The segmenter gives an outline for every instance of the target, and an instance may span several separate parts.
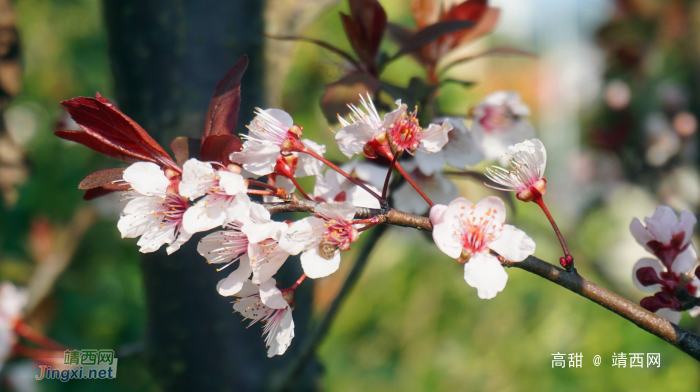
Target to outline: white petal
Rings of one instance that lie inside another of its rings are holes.
[[[251,205],[253,204],[248,196],[245,192],[240,192],[234,197],[229,199],[228,203],[225,207],[226,217],[226,222],[230,222],[241,219],[242,217],[246,216],[250,213]]]
[[[428,153],[417,150],[415,153],[415,160],[419,169],[420,169],[423,174],[427,175],[431,175],[442,170],[446,163],[445,156],[444,152],[436,153]]]
[[[443,222],[444,220],[444,215],[447,210],[448,206],[441,204],[435,204],[430,210],[429,217],[430,223],[434,226]]]
[[[508,260],[517,262],[523,260],[534,253],[535,249],[535,242],[521,230],[518,229],[511,225],[504,225],[499,237],[487,246]]]
[[[317,214],[323,215],[330,218],[336,218],[340,220],[350,221],[354,218],[356,211],[355,206],[350,202],[346,201],[341,203],[323,203],[319,204],[314,208],[314,212]]]
[[[250,280],[246,280],[243,285],[242,289],[234,296],[241,297],[247,297],[259,293],[259,289],[258,285],[253,284]]]
[[[231,296],[239,294],[239,293],[250,276],[252,272],[250,262],[247,256],[243,256],[239,261],[239,265],[237,269],[231,273],[228,277],[219,281],[216,287],[218,293],[223,296]]]
[[[284,298],[282,292],[277,288],[276,284],[276,280],[274,278],[270,278],[270,279],[264,282],[259,285],[260,292],[260,296],[263,303],[267,306],[271,308],[279,309],[283,309],[289,306],[288,302]]]
[[[664,244],[670,244],[673,234],[673,229],[678,225],[678,219],[674,211],[670,207],[662,205],[656,209],[652,217],[644,219],[647,228],[655,238],[658,241]]]
[[[415,175],[420,172],[415,170],[412,174],[413,179],[432,201],[437,204],[446,204],[458,197],[459,191],[456,186],[439,172],[435,173],[431,176]],[[392,193],[395,208],[402,211],[415,214],[422,214],[429,210],[429,206],[425,201],[407,181]]]
[[[377,131],[368,124],[362,122],[359,122],[342,127],[336,134],[336,140],[342,153],[349,158],[356,154],[361,154],[366,143],[373,139]]]
[[[259,244],[251,243],[248,248],[248,253],[253,271],[253,277],[251,281],[256,284],[260,284],[266,281],[276,274],[277,272],[288,258],[289,254],[281,249],[278,249],[279,245],[275,245],[274,249],[271,250],[269,246],[264,247]]]
[[[191,200],[193,200],[205,194],[209,183],[217,179],[216,172],[209,163],[199,161],[195,158],[187,160],[183,166],[183,171],[182,180],[179,185],[179,193],[183,196]]]
[[[430,124],[428,128],[422,132],[428,136],[421,140],[422,146],[428,151],[432,153],[437,153],[444,147],[448,140],[448,134],[452,129],[452,125],[446,120],[442,125],[436,124]]]
[[[311,247],[321,241],[321,238],[317,235],[317,231],[324,230],[324,223],[323,219],[312,217],[308,217],[295,222],[287,228],[287,229],[282,235],[279,242],[280,247],[292,255],[297,255],[306,248]]]
[[[475,205],[474,214],[477,218],[488,214],[493,217],[492,224],[498,227],[505,222],[506,214],[505,206],[503,202],[499,197],[493,196],[488,196]]]
[[[124,171],[123,176],[124,181],[128,182],[135,191],[144,195],[153,195],[164,194],[170,184],[162,169],[157,164],[150,162],[138,162],[131,165]]]
[[[296,177],[302,177],[320,174],[325,166],[324,163],[308,154],[304,153],[294,153],[298,158],[298,166],[294,173]],[[319,155],[323,156],[326,151],[326,145],[320,145],[313,141],[308,139],[302,139],[301,142],[308,148]]]
[[[376,188],[382,189],[387,173],[387,168],[374,164],[366,162],[358,162],[356,159],[340,167],[349,174],[353,174],[363,181],[367,182]]]
[[[184,228],[181,228],[179,233],[175,241],[171,243],[171,245],[166,248],[167,254],[169,255],[180,249],[181,246],[185,243],[191,238],[192,234],[184,230]]]
[[[210,199],[213,199],[211,195],[207,195],[184,213],[183,218],[183,227],[187,232],[194,233],[210,230],[211,229],[223,225],[227,220],[226,209],[219,203],[209,203]]]
[[[692,244],[690,244],[686,250],[678,255],[671,265],[671,270],[679,275],[684,273],[687,274],[693,272],[698,261],[697,254]]]
[[[630,230],[633,236],[637,242],[648,250],[651,251],[647,246],[648,242],[654,240],[654,237],[648,229],[642,225],[638,218],[634,218],[630,225]]]
[[[276,355],[280,355],[284,354],[291,343],[294,336],[294,324],[291,309],[284,312],[275,336],[268,350],[268,357],[272,357]]]
[[[455,168],[464,170],[468,166],[473,166],[485,158],[480,148],[481,142],[481,133],[477,132],[470,132],[464,123],[464,119],[459,117],[445,117],[434,120],[440,122],[446,119],[452,124],[453,129],[449,134],[449,139],[447,143],[443,148],[440,154],[447,163],[449,165]]]
[[[697,222],[697,219],[693,213],[684,209],[680,214],[680,223],[679,221],[677,232],[681,232],[685,233],[684,240],[682,246],[686,245],[691,242],[694,227]]]
[[[654,293],[660,291],[661,287],[660,283],[649,286],[643,286],[637,278],[637,271],[642,268],[647,267],[652,267],[656,272],[658,277],[658,275],[666,270],[658,259],[646,258],[642,258],[634,265],[632,273],[632,277],[634,285],[640,290],[644,292]]]
[[[160,217],[153,214],[155,203],[155,198],[147,197],[137,197],[129,201],[124,210],[126,212],[121,215],[117,226],[123,238],[135,238],[142,235],[151,225],[159,225],[161,221]]]
[[[239,152],[235,152],[230,155],[231,161],[241,164],[244,169],[256,175],[260,176],[269,174],[273,172],[277,157],[280,155],[280,148],[272,143],[258,143],[246,141],[243,146],[243,150]]]
[[[314,247],[305,251],[301,256],[301,264],[306,275],[310,278],[315,279],[325,277],[338,270],[341,258],[339,251],[336,251],[334,255],[331,259],[326,259],[318,253],[318,248]]]
[[[239,193],[245,193],[247,189],[244,178],[239,174],[221,170],[217,173],[220,179],[219,183],[221,188],[229,195],[235,195]]]
[[[381,206],[377,198],[376,198],[364,189],[357,186],[353,186],[350,190],[346,192],[346,198],[349,202],[355,206],[360,207],[372,208],[379,209]],[[382,192],[370,185],[366,185],[371,189],[377,193],[381,193]]]
[[[434,226],[432,234],[434,241],[440,250],[452,258],[456,259],[460,256],[463,249],[463,245],[461,241],[461,233],[457,232],[455,226],[451,224],[443,222]]]
[[[252,243],[257,243],[269,238],[279,240],[282,234],[287,230],[288,226],[285,222],[279,222],[270,221],[265,223],[254,223],[244,224],[240,230],[247,235],[248,239]]]
[[[681,321],[682,313],[680,312],[674,311],[670,309],[666,308],[662,308],[655,312],[656,316],[657,315],[671,322],[672,323],[677,324]]]
[[[505,287],[508,279],[508,275],[496,257],[485,253],[477,253],[471,257],[469,261],[465,264],[464,277],[467,283],[471,286],[477,288],[478,296],[483,299],[489,299],[495,297],[497,293],[502,291]]]

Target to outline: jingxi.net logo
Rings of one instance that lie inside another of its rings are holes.
[[[46,358],[41,360],[40,369],[39,373],[35,378],[36,380],[51,379],[57,379],[66,382],[72,379],[112,379],[117,377],[117,364],[118,360],[114,355],[114,350],[82,349],[84,350],[65,350],[63,359],[57,358]]]

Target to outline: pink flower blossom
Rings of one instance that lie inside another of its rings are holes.
[[[433,225],[433,238],[439,249],[449,256],[464,264],[464,278],[469,285],[477,288],[479,298],[490,299],[505,288],[508,277],[498,258],[490,253],[491,249],[510,261],[521,261],[535,252],[535,242],[522,231],[510,225],[505,224],[505,206],[499,197],[489,196],[475,205],[465,198],[457,198],[448,205],[435,204],[430,211],[430,220]]]
[[[519,200],[526,201],[531,201],[539,199],[546,191],[546,180],[544,177],[547,156],[546,151],[542,143],[539,139],[531,139],[514,145],[509,147],[509,152],[508,154],[511,171],[498,166],[493,166],[486,169],[486,176],[491,180],[500,186],[490,186],[495,189],[516,192],[516,196]]]

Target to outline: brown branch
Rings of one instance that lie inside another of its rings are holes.
[[[646,310],[640,306],[591,282],[579,275],[575,269],[567,271],[535,257],[531,256],[521,262],[504,261],[503,266],[518,268],[535,274],[596,303],[630,321],[642,329],[666,341],[700,362],[700,336],[668,321]],[[428,218],[399,211],[392,209],[386,210],[363,208],[357,208],[355,219],[365,219],[377,216],[383,217],[383,223],[399,226],[415,228],[421,230],[432,231],[432,226]],[[263,204],[271,214],[283,212],[313,212],[317,202],[304,200],[293,194],[287,202]]]

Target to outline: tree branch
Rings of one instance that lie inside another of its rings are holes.
[[[642,329],[666,341],[700,362],[700,336],[672,323],[632,302],[595,284],[580,276],[575,269],[568,272],[531,255],[522,262],[503,261],[503,266],[522,269],[544,278],[560,286],[584,297],[630,321]],[[421,230],[432,231],[432,226],[428,218],[390,209],[386,210],[363,208],[357,208],[355,219],[365,219],[373,217],[382,217],[383,223],[399,226],[415,228]],[[262,204],[272,214],[283,212],[308,212],[313,213],[318,202],[303,200],[293,194],[287,202]]]

